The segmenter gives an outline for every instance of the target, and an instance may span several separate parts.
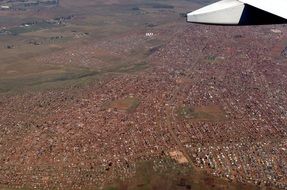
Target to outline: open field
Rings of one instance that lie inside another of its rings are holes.
[[[187,10],[185,6],[191,7],[194,4],[184,1],[177,2],[169,1],[160,2],[146,1],[136,1],[132,3],[127,2],[99,1],[61,1],[59,6],[52,9],[44,10],[30,17],[36,10],[22,11],[19,15],[13,12],[0,11],[1,19],[2,35],[0,35],[0,47],[1,51],[0,58],[1,77],[0,82],[0,92],[6,92],[12,90],[26,88],[32,86],[41,88],[46,86],[46,83],[52,83],[57,85],[58,81],[70,85],[74,84],[70,80],[76,80],[84,75],[90,76],[90,72],[98,74],[105,73],[103,70],[113,70],[113,72],[125,72],[129,70],[127,68],[136,66],[139,69],[148,67],[137,66],[143,64],[156,48],[164,44],[169,40],[169,36],[176,28],[177,24],[184,24],[184,20],[179,14]],[[154,37],[145,37],[146,32],[154,33]],[[170,27],[175,28],[170,31]]]
[[[210,106],[195,107],[197,108],[187,107],[180,107],[178,110],[178,115],[182,117],[187,118],[194,120],[203,121],[209,121],[216,120],[218,121],[223,120],[226,118],[226,114],[224,112],[220,107],[213,105],[208,105]]]
[[[143,190],[147,189],[160,190],[164,189],[167,190],[202,190],[206,189],[223,190],[239,190],[243,189],[254,190],[258,190],[261,188],[251,185],[242,184],[238,183],[232,184],[229,182],[219,178],[215,178],[210,175],[206,173],[199,173],[192,171],[192,169],[185,166],[177,167],[176,169],[168,168],[163,169],[159,169],[155,172],[153,168],[157,163],[159,161],[146,161],[138,163],[136,173],[134,177],[125,182],[120,181],[116,184],[105,187],[104,190]],[[168,159],[164,159],[160,161],[168,163],[172,161]]]

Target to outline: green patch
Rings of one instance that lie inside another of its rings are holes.
[[[107,187],[105,188],[103,189],[105,190],[120,190],[116,187]]]
[[[208,55],[210,56],[206,56],[204,59],[205,62],[210,63],[221,63],[223,59],[224,61],[225,58],[224,57],[212,55]]]
[[[189,118],[194,111],[193,112],[192,108],[188,107],[182,107],[178,108],[177,112],[179,116],[186,118]]]
[[[111,108],[117,109],[118,110],[125,111],[130,113],[134,111],[135,111],[135,109],[139,106],[140,102],[139,100],[133,97],[128,97],[123,99],[117,100],[116,100],[110,103],[108,107]]]
[[[17,91],[25,89],[34,90],[62,88],[65,87],[76,86],[80,86],[88,84],[91,82],[94,82],[108,74],[111,75],[117,73],[130,73],[137,72],[144,69],[148,68],[148,64],[145,62],[137,64],[125,64],[113,65],[107,68],[101,70],[85,68],[81,67],[61,66],[44,65],[28,64],[14,64],[4,69],[10,73],[4,72],[0,72],[3,75],[0,78],[0,93],[6,93],[12,91],[16,92]],[[136,101],[130,101],[134,104],[127,109],[127,111],[132,111],[140,104]]]
[[[134,177],[128,179],[123,181],[118,182],[103,189],[106,190],[110,189],[121,190],[184,190],[216,190],[220,189],[237,190],[242,189],[257,190],[258,187],[251,185],[246,185],[239,183],[232,182],[213,176],[201,171],[195,171],[192,167],[188,166],[179,165],[166,158],[162,158],[161,160],[153,160],[143,161],[136,164],[136,172]]]
[[[141,63],[129,65],[126,65],[120,66],[115,69],[111,70],[114,72],[130,73],[131,73],[143,70],[148,68],[148,66],[147,62],[143,62]]]
[[[8,30],[7,31],[13,35],[19,35],[19,34],[31,32],[39,30],[46,29],[53,27],[55,27],[54,24],[47,22],[43,21],[41,22],[40,22],[36,24],[24,26],[20,26],[18,27],[12,28]]]
[[[177,109],[177,114],[181,117],[188,119],[204,121],[215,121],[222,120],[226,119],[225,114],[225,112],[218,106],[210,105],[212,106],[205,106],[197,107],[193,108],[184,106]]]
[[[210,55],[206,57],[206,61],[207,60],[211,62],[214,62],[216,60],[216,56],[212,55]]]
[[[54,67],[54,69],[42,71],[40,69],[38,73],[30,73],[22,76],[8,77],[4,78],[0,78],[0,93],[18,90],[29,87],[29,88],[38,87],[43,87],[46,85],[53,84],[51,85],[59,84],[68,83],[72,84],[74,80],[79,81],[83,79],[98,75],[99,73],[96,71],[91,70],[82,68],[67,68],[55,69]]]

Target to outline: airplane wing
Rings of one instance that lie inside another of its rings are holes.
[[[270,24],[280,24],[287,23],[287,0],[223,0],[207,6],[193,12],[187,14],[187,21],[190,22],[208,24],[231,25],[247,25]]]
[[[242,2],[249,5],[270,13],[276,15],[285,19],[287,19],[287,1],[285,0],[239,0]]]

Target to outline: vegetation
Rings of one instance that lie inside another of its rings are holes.
[[[136,168],[136,173],[134,177],[117,183],[104,188],[104,190],[163,190],[161,189],[170,190],[180,190],[185,189],[185,190],[220,189],[227,189],[231,190],[242,189],[247,189],[254,190],[258,188],[251,185],[245,185],[238,183],[231,183],[222,179],[216,178],[212,176],[200,171],[196,171],[188,165],[178,165],[168,158],[164,158],[161,160],[150,160],[146,161],[138,162]]]
[[[132,112],[139,106],[140,102],[139,100],[133,97],[127,97],[127,98],[119,100],[114,100],[116,101],[111,102],[109,107],[124,111],[131,113]]]
[[[214,105],[208,105],[210,106],[193,107],[195,108],[187,107],[188,106],[179,107],[177,110],[177,112],[179,116],[187,119],[200,120],[212,120],[210,121],[218,120],[222,120],[226,119],[224,111],[219,107]]]

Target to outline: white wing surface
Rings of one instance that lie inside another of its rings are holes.
[[[250,5],[257,8],[273,14],[283,18],[286,19],[287,19],[287,0],[240,0],[240,2]]]
[[[244,3],[240,2],[236,0],[223,0],[218,2],[202,8],[193,12],[187,14],[187,21],[192,22],[202,23],[209,24],[238,24],[240,20],[244,7]]]
[[[279,24],[286,23],[287,15],[287,0],[222,0],[212,4],[195,11],[187,14],[187,21],[190,22],[208,24],[233,25],[242,25],[265,24]]]

